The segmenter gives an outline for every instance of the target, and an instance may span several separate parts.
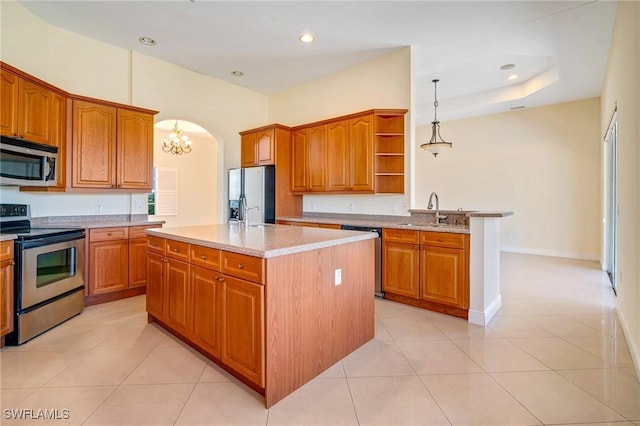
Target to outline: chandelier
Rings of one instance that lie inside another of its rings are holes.
[[[432,135],[430,141],[421,145],[420,144],[420,148],[426,151],[430,151],[436,158],[443,148],[452,148],[452,143],[444,141],[440,135],[440,123],[437,119],[437,109],[439,105],[437,99],[437,85],[438,79],[431,80],[434,84],[434,121],[430,124],[432,124]]]
[[[176,121],[172,129],[167,138],[162,140],[162,148],[164,152],[166,152],[177,155],[180,155],[184,153],[190,153],[192,149],[191,146],[192,142],[188,136],[184,135],[182,130],[178,128],[178,122]]]

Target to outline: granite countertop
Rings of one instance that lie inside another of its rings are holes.
[[[164,224],[163,220],[149,220],[146,214],[138,215],[96,215],[40,217],[31,219],[31,226],[41,228],[84,228],[84,229],[133,226],[158,225]]]
[[[147,230],[147,234],[179,241],[264,258],[269,258],[348,243],[369,239],[376,238],[376,234],[363,232],[318,228],[289,226],[285,225],[255,225],[248,227],[238,224],[222,224],[172,228],[159,228]]]
[[[18,236],[14,234],[0,234],[0,241],[4,241],[13,240]]]
[[[277,220],[296,222],[306,222],[330,224],[340,224],[357,226],[415,230],[418,231],[430,231],[469,234],[470,232],[469,228],[463,225],[451,225],[435,226],[427,224],[416,223],[412,223],[409,216],[401,217],[403,216],[392,217],[396,219],[381,218],[377,216],[373,216],[370,218],[363,218],[366,216],[361,214],[362,218],[326,217],[310,217],[306,216],[300,217],[278,217]]]

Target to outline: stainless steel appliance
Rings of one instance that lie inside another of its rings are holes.
[[[16,204],[0,204],[0,233],[5,234],[14,234],[18,236],[14,241],[14,293],[15,297],[14,310],[14,331],[6,336],[6,343],[19,345],[82,312],[83,308],[84,286],[85,233],[83,229],[73,228],[31,228],[29,206]]]
[[[360,226],[346,225],[342,225],[340,229],[346,230],[350,230],[368,232],[375,232],[379,236],[375,240],[375,295],[379,297],[384,297],[384,292],[382,288],[382,228]]]
[[[58,151],[56,147],[3,136],[0,139],[0,185],[29,186],[51,186],[56,184],[56,166]]]
[[[230,222],[236,221],[254,223],[275,223],[275,166],[259,166],[257,167],[229,169],[229,210],[228,218]]]

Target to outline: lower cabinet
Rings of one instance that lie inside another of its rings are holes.
[[[468,234],[388,229],[383,229],[383,287],[385,298],[449,314],[467,318],[469,305],[469,281],[468,270],[469,238]]]
[[[264,316],[264,259],[149,236],[147,247],[147,310],[148,314],[188,340],[224,365],[234,370],[246,379],[260,387],[265,387],[264,372],[265,335]],[[171,257],[183,255],[188,252],[187,261],[179,260]],[[254,283],[246,278],[258,281]]]
[[[13,281],[14,273],[13,246],[13,241],[4,241],[0,243],[0,338],[13,331],[14,325],[14,285]]]

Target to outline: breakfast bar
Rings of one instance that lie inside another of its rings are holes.
[[[148,280],[147,289],[147,310],[150,322],[155,321],[192,346],[262,395],[268,408],[300,387],[374,337],[374,235],[360,232],[275,225],[253,225],[225,224],[148,230],[147,259]]]

